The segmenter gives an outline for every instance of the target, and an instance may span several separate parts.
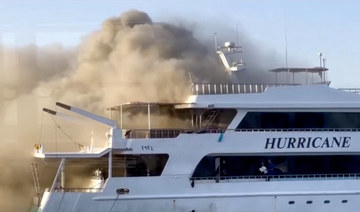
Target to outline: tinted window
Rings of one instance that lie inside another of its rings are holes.
[[[204,112],[204,114],[202,116],[202,126],[199,128],[203,128],[222,129],[226,129],[234,118],[237,112],[236,110],[232,109],[212,109]]]
[[[165,166],[169,156],[166,154],[160,154],[138,155],[133,155],[113,154],[113,167],[112,171],[114,177],[125,177],[148,176],[160,176]]]
[[[360,113],[348,113],[326,112],[248,112],[238,126],[237,129],[285,129],[290,128],[301,129],[330,128],[360,128]]]
[[[292,127],[295,128],[321,128],[325,127],[324,124],[324,113],[310,113],[302,112],[300,113],[290,113],[294,118],[292,123]]]
[[[240,176],[261,175],[267,174],[272,175],[317,174],[331,174],[360,173],[360,156],[356,155],[330,155],[308,156],[216,156],[210,155],[204,157],[197,166],[192,177]],[[267,173],[262,172],[260,168],[264,166],[267,169]],[[215,160],[220,160],[217,166]]]

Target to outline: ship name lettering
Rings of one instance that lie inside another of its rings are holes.
[[[317,149],[320,148],[349,148],[350,146],[351,137],[279,137],[275,138],[266,138],[265,149],[297,149],[308,148],[306,149],[313,148]]]

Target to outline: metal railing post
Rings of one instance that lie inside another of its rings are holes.
[[[55,176],[55,178],[52,185],[50,189],[50,192],[54,192],[54,190],[58,181],[59,176],[64,166],[65,162],[65,158],[62,158],[61,162],[60,163],[59,167]]]

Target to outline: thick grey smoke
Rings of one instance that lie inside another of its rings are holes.
[[[39,82],[49,80],[69,69],[71,64],[71,59],[74,55],[74,51],[64,48],[60,45],[55,44],[39,48],[34,45],[29,45],[24,47],[20,47],[5,48],[0,46],[0,87],[3,92],[2,97],[6,99],[16,99],[19,95],[31,93],[36,86],[37,88]]]
[[[31,156],[33,144],[39,141],[38,110],[37,104],[42,100],[32,93],[37,89],[39,82],[50,80],[59,76],[71,66],[70,58],[74,56],[74,51],[65,49],[59,45],[52,45],[40,48],[33,45],[15,48],[17,47],[10,48],[0,47],[0,132],[1,136],[0,145],[0,166],[1,170],[0,175],[0,205],[1,211],[8,212],[27,211],[31,203],[31,199],[33,190],[29,159]]]
[[[106,106],[110,106],[132,101],[183,102],[189,93],[189,74],[195,81],[210,81],[222,79],[226,81],[227,77],[217,59],[210,50],[194,37],[192,32],[183,27],[164,23],[153,23],[147,14],[139,11],[130,11],[119,16],[107,20],[102,24],[102,29],[88,36],[80,48],[76,63],[76,67],[65,77],[40,85],[53,88],[55,96],[62,101],[67,102],[93,110],[101,110]]]
[[[48,107],[58,101],[66,103],[101,114],[106,107],[133,101],[152,102],[183,102],[189,94],[190,76],[194,82],[213,82],[217,81],[226,82],[228,77],[215,54],[212,46],[205,45],[194,37],[193,32],[180,25],[153,22],[146,13],[133,10],[107,20],[102,24],[101,29],[87,36],[80,46],[75,49],[65,49],[59,45],[44,47],[31,46],[16,48],[0,48],[0,87],[1,91],[0,106],[0,131],[2,138],[0,145],[0,163],[2,171],[0,175],[0,210],[6,212],[26,211],[29,206],[33,189],[29,161],[33,145],[41,141],[55,139],[49,134],[56,131],[40,130],[41,118],[41,107]],[[88,129],[76,130],[69,128],[74,137],[89,136]],[[40,135],[49,136],[39,140]]]
[[[221,66],[205,46],[195,39],[192,32],[183,27],[164,23],[153,23],[149,16],[145,13],[137,11],[130,11],[105,21],[100,30],[93,33],[75,50],[64,49],[60,45],[56,45],[40,48],[32,45],[18,48],[1,48],[0,87],[2,92],[0,116],[1,120],[0,129],[3,140],[1,144],[1,195],[0,208],[4,211],[25,211],[30,203],[33,189],[28,157],[31,157],[32,146],[39,142],[40,126],[40,107],[45,107],[56,101],[61,101],[99,113],[103,112],[105,107],[131,101],[182,102],[189,93],[189,72],[193,79],[209,81],[221,78],[226,80],[227,76],[222,71]],[[19,192],[24,196],[19,203]]]

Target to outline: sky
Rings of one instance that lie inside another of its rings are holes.
[[[360,88],[360,82],[359,77],[360,57],[360,1],[352,0],[304,0],[300,1],[290,0],[243,0],[207,1],[201,0],[165,1],[155,0],[151,1],[127,0],[120,1],[80,0],[41,0],[11,1],[3,0],[0,5],[0,40],[3,46],[21,46],[33,43],[43,46],[53,43],[60,43],[65,46],[77,46],[91,32],[100,28],[103,21],[110,17],[119,15],[123,12],[133,9],[141,10],[149,14],[154,22],[166,22],[184,24],[194,30],[195,36],[212,39],[215,32],[219,38],[236,40],[238,30],[240,33],[239,42],[245,42],[249,39],[268,55],[276,55],[283,60],[285,67],[287,45],[288,67],[312,67],[319,66],[319,60],[318,53],[321,52],[326,60],[326,67],[330,70],[328,75],[332,87],[340,88],[351,87]]]

